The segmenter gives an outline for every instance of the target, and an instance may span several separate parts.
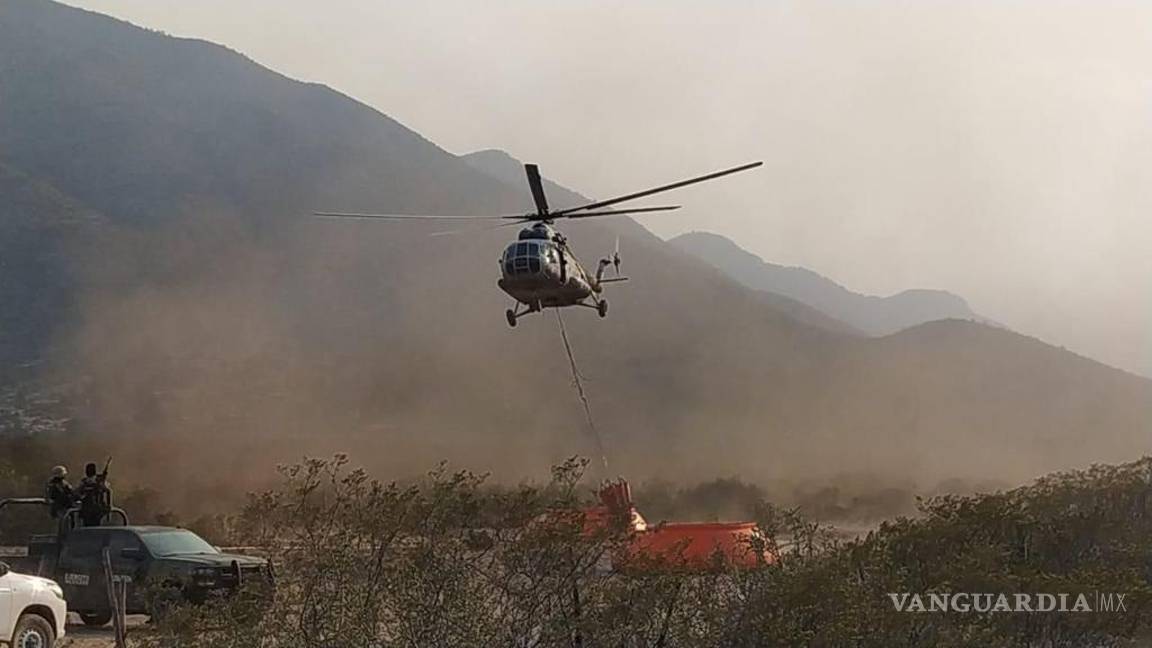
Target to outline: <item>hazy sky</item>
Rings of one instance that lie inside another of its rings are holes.
[[[1019,330],[1122,367],[1152,372],[1152,2],[949,1],[720,2],[660,0],[619,2],[393,2],[382,0],[71,0],[76,4],[181,36],[195,36],[227,45],[289,76],[326,83],[378,108],[455,153],[497,147],[542,166],[545,174],[586,194],[603,197],[758,158],[767,162],[764,170],[676,194],[685,211],[642,219],[662,237],[698,228],[725,234],[771,262],[809,266],[858,291],[885,294],[912,287],[944,288],[961,294],[981,313]]]

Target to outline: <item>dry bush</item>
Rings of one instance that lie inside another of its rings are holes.
[[[174,610],[133,641],[139,645],[352,648],[484,646],[614,648],[798,646],[1142,646],[1152,639],[1152,571],[1152,459],[1045,477],[1032,486],[987,495],[937,497],[922,503],[921,516],[890,521],[863,539],[846,540],[793,511],[762,504],[758,514],[765,547],[779,554],[779,560],[756,569],[675,570],[651,563],[611,569],[611,558],[628,540],[620,524],[589,535],[582,522],[581,463],[570,462],[556,469],[550,484],[508,490],[486,489],[482,476],[439,469],[417,484],[378,483],[340,457],[332,461],[313,460],[283,470],[283,487],[252,498],[242,517],[245,533],[271,549],[280,573],[274,597],[244,596]],[[1127,611],[1114,613],[901,613],[894,611],[889,592],[1079,592],[1092,590],[1127,593]]]

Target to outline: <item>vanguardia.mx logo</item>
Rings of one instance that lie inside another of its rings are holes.
[[[1015,593],[1011,594],[975,593],[887,593],[897,612],[971,612],[984,613],[1017,612],[1031,613],[1040,612],[1127,612],[1125,593],[1097,592],[1087,593]]]

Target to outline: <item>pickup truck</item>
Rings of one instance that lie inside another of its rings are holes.
[[[67,610],[63,591],[57,583],[49,579],[15,573],[7,563],[0,562],[0,645],[16,648],[53,648],[57,639],[64,636]]]
[[[152,606],[158,598],[168,601],[173,597],[196,603],[204,601],[212,592],[226,593],[237,590],[248,578],[270,583],[272,578],[270,563],[264,558],[224,553],[188,529],[159,526],[100,526],[71,529],[59,542],[53,538],[35,537],[29,547],[28,562],[37,564],[40,573],[53,576],[61,585],[70,609],[78,614],[85,624],[96,626],[107,624],[112,616],[103,564],[104,548],[109,550],[113,581],[121,580],[127,583],[126,613],[131,614],[153,614]],[[170,597],[156,597],[156,586]]]
[[[125,511],[114,507],[102,526],[78,527],[74,509],[61,522],[56,533],[31,536],[26,556],[5,559],[18,571],[54,579],[62,588],[69,609],[77,613],[86,625],[100,626],[108,623],[112,616],[103,562],[104,550],[108,549],[113,581],[126,581],[126,613],[131,614],[153,614],[155,605],[165,605],[177,600],[201,603],[212,593],[230,593],[246,582],[273,583],[272,565],[265,558],[224,553],[191,531],[175,527],[130,525]],[[47,511],[47,502],[41,498],[10,498],[0,501],[0,512],[13,505],[27,505]]]

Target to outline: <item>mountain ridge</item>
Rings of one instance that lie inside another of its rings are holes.
[[[870,335],[886,335],[917,324],[938,319],[967,319],[988,324],[996,323],[975,313],[963,298],[947,291],[918,288],[908,289],[883,297],[857,293],[826,277],[807,268],[773,264],[743,249],[737,243],[717,234],[702,232],[691,232],[668,239],[670,244],[711,264],[746,286],[783,295],[802,302]]]
[[[1087,461],[1121,460],[1148,450],[1145,431],[1152,420],[1152,381],[1103,373],[1054,347],[1033,347],[1011,333],[988,334],[984,325],[965,321],[871,340],[816,325],[661,240],[630,219],[590,219],[565,229],[580,254],[609,253],[619,236],[630,283],[612,287],[605,321],[581,309],[533,315],[511,331],[501,316],[509,301],[495,286],[498,254],[514,233],[507,229],[454,237],[430,237],[436,225],[308,219],[311,210],[468,214],[530,211],[533,205],[525,186],[484,173],[376,110],[317,84],[300,83],[224,52],[206,55],[120,21],[92,23],[87,13],[43,0],[10,0],[0,19],[0,96],[0,158],[103,216],[99,226],[67,261],[81,267],[76,307],[44,343],[53,350],[41,379],[67,384],[76,395],[72,431],[106,440],[132,469],[163,479],[215,469],[206,479],[249,475],[254,452],[272,462],[341,450],[400,474],[444,459],[500,472],[510,479],[592,447],[554,319],[562,316],[615,470],[635,476],[806,475],[866,470],[915,476],[1022,477]],[[19,279],[35,290],[38,276],[24,273]],[[1084,443],[1085,422],[1092,423],[1093,445]]]

